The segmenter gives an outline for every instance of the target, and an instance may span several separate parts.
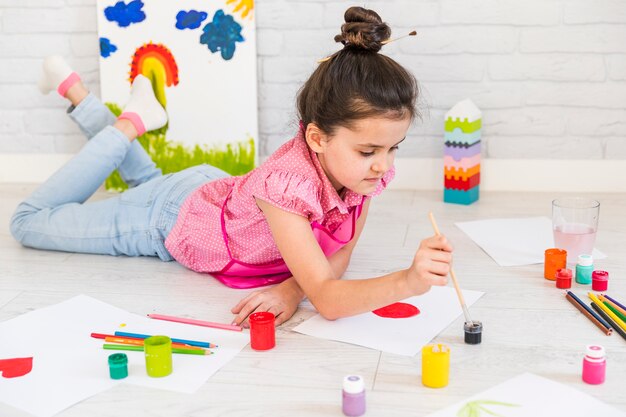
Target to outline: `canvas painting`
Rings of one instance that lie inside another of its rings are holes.
[[[117,114],[129,98],[132,81],[141,73],[151,81],[156,97],[168,113],[169,121],[165,127],[145,134],[140,141],[164,173],[177,171],[199,163],[210,163],[234,175],[242,174],[253,168],[256,160],[256,141],[258,137],[254,0],[191,0],[171,2],[151,0],[134,0],[130,1],[98,0],[97,7],[100,50],[101,99]],[[116,182],[112,188],[119,188]]]

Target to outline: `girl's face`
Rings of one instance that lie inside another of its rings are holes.
[[[311,125],[307,126],[307,142],[317,154],[321,165],[332,184],[337,191],[341,191],[344,187],[362,195],[366,195],[375,191],[383,176],[393,165],[398,146],[404,139],[409,128],[411,121],[409,117],[402,119],[393,119],[380,117],[357,120],[350,129],[338,126],[332,136],[317,130],[318,140],[311,141],[309,137],[309,129],[313,133],[317,127]]]

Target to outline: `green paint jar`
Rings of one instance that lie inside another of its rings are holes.
[[[587,285],[592,283],[592,275],[594,267],[593,264],[593,259],[592,255],[582,254],[578,256],[576,267],[576,282],[580,284],[585,284]]]
[[[108,362],[110,374],[111,379],[122,379],[128,377],[128,359],[126,354],[122,353],[115,353],[108,356]]]
[[[152,336],[144,340],[144,348],[147,374],[152,377],[163,377],[171,374],[173,368],[172,363],[172,343],[170,338],[166,336]]]

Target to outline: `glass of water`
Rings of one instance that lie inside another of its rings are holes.
[[[572,264],[577,262],[578,255],[583,254],[592,254],[597,233],[600,203],[592,199],[577,197],[555,199],[552,202],[552,221],[555,245],[558,249],[563,249],[567,251],[567,263]]]

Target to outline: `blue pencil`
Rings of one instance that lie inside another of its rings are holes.
[[[572,292],[571,291],[567,291],[567,293],[586,310],[593,316],[604,326],[608,329],[612,328],[607,322],[592,309],[587,305],[578,297]]]
[[[207,348],[215,348],[219,346],[208,342],[195,341],[182,339],[171,338],[172,342],[177,343],[186,344],[192,346]],[[127,337],[131,337],[144,339],[152,336],[149,335],[117,331],[114,333],[116,336]]]

